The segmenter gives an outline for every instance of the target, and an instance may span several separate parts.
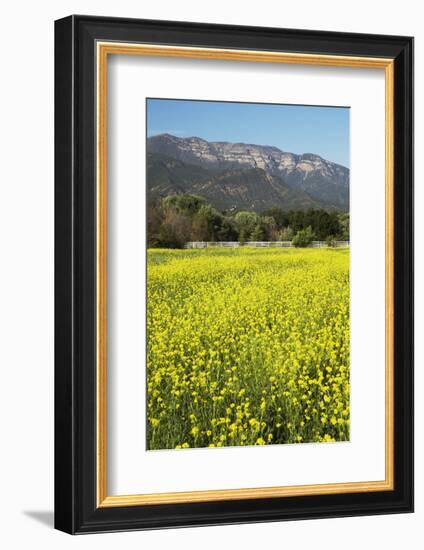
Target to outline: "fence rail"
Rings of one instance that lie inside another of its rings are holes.
[[[187,242],[183,248],[189,249],[200,248],[200,249],[207,248],[235,248],[242,247],[265,248],[292,248],[293,246],[291,241],[248,241],[243,244],[237,241],[210,242],[202,241],[195,242]],[[309,247],[314,248],[327,248],[328,246],[327,241],[313,241]],[[349,241],[335,241],[333,246],[340,248],[345,247],[349,247]]]

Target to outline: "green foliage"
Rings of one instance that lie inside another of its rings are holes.
[[[202,198],[194,195],[186,194],[180,194],[178,195],[170,195],[163,199],[162,203],[164,208],[173,208],[178,212],[189,216],[193,216],[195,214],[204,206],[206,201]]]
[[[329,236],[333,240],[349,240],[349,215],[317,209],[284,211],[280,208],[268,209],[260,215],[251,211],[229,212],[220,212],[201,197],[189,194],[173,194],[159,200],[149,202],[147,214],[148,222],[147,230],[149,247],[182,247],[188,241],[238,241],[242,244],[250,240],[257,241],[273,241],[278,240],[300,242],[294,246],[307,246],[308,236],[311,231],[314,239],[325,241]]]
[[[241,211],[236,214],[234,220],[238,228],[239,232],[243,232],[245,238],[249,239],[256,225],[258,224],[259,218],[257,214],[253,212]]]
[[[288,213],[282,210],[281,208],[276,207],[274,208],[268,209],[262,213],[262,218],[267,218],[271,217],[279,230],[289,225],[289,217]]]
[[[244,245],[246,242],[246,237],[244,229],[241,229],[239,233],[239,241],[240,245]]]
[[[222,223],[223,217],[219,212],[209,205],[204,204],[198,210],[193,221],[193,227],[196,227],[200,233],[196,238],[196,234],[192,236],[197,240],[216,240],[216,235],[220,228]]]
[[[285,241],[290,241],[293,239],[294,235],[294,234],[290,226],[286,227],[283,227],[279,233],[278,234],[278,240]]]
[[[294,247],[299,248],[303,248],[307,247],[311,244],[314,239],[314,234],[310,225],[307,228],[299,230],[293,238],[292,243]]]
[[[254,241],[262,241],[264,238],[264,231],[261,224],[257,224],[254,228],[252,233],[251,236],[251,240]]]
[[[339,214],[338,218],[340,229],[340,240],[348,241],[350,238],[350,218],[349,213],[342,213],[344,214]]]
[[[328,247],[336,248],[337,242],[334,236],[333,235],[329,235],[326,239],[326,243]]]
[[[219,229],[217,229],[216,234],[216,241],[235,241],[239,238],[239,234],[234,222],[231,218],[223,217]]]

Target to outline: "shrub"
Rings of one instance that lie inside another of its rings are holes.
[[[292,243],[294,247],[298,247],[302,248],[307,247],[311,244],[314,239],[314,235],[311,226],[309,226],[306,228],[298,231],[294,237],[293,238]]]
[[[337,244],[336,238],[332,235],[329,235],[326,239],[326,243],[328,247],[330,247],[335,248]]]

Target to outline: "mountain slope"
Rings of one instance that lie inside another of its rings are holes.
[[[150,198],[164,197],[171,194],[188,193],[202,196],[215,207],[221,210],[228,209],[250,210],[259,212],[268,208],[279,205],[285,209],[297,209],[318,208],[324,206],[301,190],[293,189],[282,181],[279,177],[269,174],[260,168],[238,168],[220,171],[212,170],[207,170],[199,166],[188,164],[162,154],[150,153],[147,158],[147,171],[148,193]]]
[[[238,143],[218,142],[209,142],[198,137],[180,138],[166,133],[148,138],[147,147],[148,152],[165,155],[193,167],[198,167],[210,172],[221,173],[249,169],[259,169],[264,171],[267,175],[279,178],[284,184],[301,193],[306,201],[305,194],[313,201],[328,208],[334,208],[346,211],[349,209],[349,169],[338,164],[326,160],[317,155],[308,153],[301,155],[281,151],[277,147]],[[263,201],[267,201],[266,197],[262,197]]]
[[[147,180],[148,192],[151,196],[158,197],[163,197],[170,194],[183,193],[190,193],[190,189],[198,182],[207,180],[210,176],[210,172],[199,166],[187,164],[166,155],[155,153],[147,153]]]

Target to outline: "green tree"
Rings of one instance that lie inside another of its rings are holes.
[[[193,218],[193,226],[194,240],[204,240],[213,241],[218,240],[218,236],[222,227],[224,217],[214,208],[207,204],[203,204]],[[197,238],[196,235],[196,230],[197,232]]]
[[[251,235],[251,240],[254,241],[262,241],[264,237],[264,232],[263,228],[261,224],[257,224],[254,228]]]
[[[253,212],[241,211],[236,214],[234,219],[238,229],[239,233],[242,233],[244,239],[249,239],[255,227],[258,223],[259,219],[258,215]]]
[[[239,238],[239,234],[236,226],[234,222],[231,218],[224,216],[220,227],[216,234],[217,241],[237,241]]]
[[[340,229],[340,236],[341,240],[348,241],[350,238],[350,230],[349,232],[350,224],[350,218],[349,213],[338,214],[338,218]]]
[[[177,212],[191,217],[198,212],[201,207],[207,203],[204,198],[198,196],[187,194],[177,194],[175,195],[170,195],[164,198],[162,202],[163,207],[166,209],[172,208],[176,210]]]
[[[240,245],[244,245],[246,242],[246,236],[245,231],[244,229],[240,229],[239,234],[239,241]]]
[[[272,217],[276,225],[277,229],[281,229],[289,225],[289,214],[278,207],[274,207],[266,210],[262,213],[262,217]]]
[[[261,240],[270,241],[274,241],[278,239],[278,228],[276,223],[274,217],[270,216],[266,216],[262,215],[261,217],[261,221],[262,235]]]
[[[292,241],[294,234],[290,226],[282,228],[278,236],[278,240],[283,241]]]
[[[311,244],[314,239],[314,235],[311,226],[308,226],[307,228],[299,230],[293,238],[292,243],[294,247],[307,247]]]

